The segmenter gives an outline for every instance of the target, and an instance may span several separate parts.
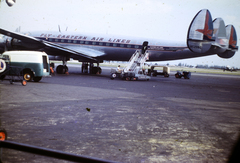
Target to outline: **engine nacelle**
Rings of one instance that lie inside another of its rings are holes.
[[[8,50],[37,50],[43,48],[44,46],[43,44],[35,43],[24,42],[24,41],[16,39],[17,38],[12,38],[8,37],[4,42],[5,46],[5,49]]]
[[[229,24],[226,28],[224,21],[220,18],[218,18],[213,21],[210,13],[209,10],[205,9],[198,12],[191,23],[188,31],[187,42],[188,48],[193,52],[199,53],[214,54],[218,54],[219,57],[226,58],[231,58],[235,53],[238,49],[237,44],[237,39],[236,32],[233,26]]]

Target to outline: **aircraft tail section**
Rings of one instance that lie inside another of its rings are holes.
[[[188,32],[187,41],[188,48],[192,51],[198,53],[209,53],[218,54],[219,57],[226,58],[231,58],[235,53],[238,49],[237,44],[237,38],[235,28],[231,25],[229,25],[225,27],[225,24],[222,18],[217,18],[213,21],[212,22],[212,17],[210,12],[206,9],[203,9],[197,13],[190,25]]]

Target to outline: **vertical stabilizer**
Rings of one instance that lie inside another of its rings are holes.
[[[219,57],[226,58],[231,58],[235,53],[238,49],[237,44],[237,37],[235,29],[232,25],[229,25],[225,27],[225,24],[222,18],[217,18],[212,21],[212,18],[210,13],[208,9],[204,9],[199,11],[193,19],[189,27],[187,39],[187,43],[188,47],[192,52],[210,54],[208,53],[214,54],[218,54]]]
[[[208,51],[211,47],[211,43],[213,34],[213,27],[212,18],[210,13],[207,9],[203,9],[197,13],[190,25],[188,32],[187,43],[190,50],[194,52],[200,53],[204,53]]]

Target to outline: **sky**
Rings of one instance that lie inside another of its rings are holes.
[[[60,26],[61,30],[74,31],[80,33],[92,33],[116,35],[121,35],[137,37],[150,38],[164,40],[180,41],[185,43],[189,26],[192,20],[199,10],[204,9],[209,9],[213,19],[220,17],[224,20],[225,25],[232,24],[236,29],[238,41],[238,46],[240,41],[240,0],[182,0],[178,2],[174,0],[50,0],[16,0],[16,3],[12,7],[8,7],[4,0],[0,0],[0,28],[2,28],[13,31],[20,26],[22,32],[39,31],[58,31],[58,26]],[[231,59],[223,59],[217,56],[217,55],[192,59],[172,61],[166,62],[172,64],[184,63],[192,65],[202,64],[203,65],[215,65],[240,67],[240,49]]]

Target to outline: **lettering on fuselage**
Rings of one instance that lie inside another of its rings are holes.
[[[57,35],[41,33],[40,37],[35,37],[37,38],[51,42],[65,44],[72,44],[96,46],[115,47],[121,48],[136,49],[141,49],[142,47],[142,45],[140,44],[132,43],[131,44],[132,40],[122,39],[114,38],[94,37],[90,37],[78,35],[67,35],[59,34]],[[158,46],[154,45],[156,46],[148,46],[148,50],[163,51],[173,51],[182,50],[186,48],[187,47],[170,47]]]
[[[102,37],[93,37],[90,39],[89,40],[87,36],[83,36],[69,35],[60,35],[62,34],[57,35],[49,34],[44,34],[44,33],[40,35],[40,37],[47,38],[65,39],[81,40],[85,40],[98,41],[104,41],[104,38]],[[109,38],[107,42],[116,43],[130,43],[131,41],[132,40],[122,39],[115,39]]]

